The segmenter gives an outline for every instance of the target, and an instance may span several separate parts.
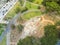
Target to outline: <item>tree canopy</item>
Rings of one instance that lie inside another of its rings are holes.
[[[26,37],[25,39],[18,41],[20,42],[16,45],[40,45],[40,40],[37,39],[33,37]]]
[[[55,25],[49,25],[45,26],[45,35],[41,40],[41,44],[44,45],[55,45],[57,42],[57,30]]]
[[[52,12],[57,11],[58,14],[60,14],[60,1],[59,3],[60,0],[44,0],[43,3],[44,7],[45,6],[47,10],[47,12]]]

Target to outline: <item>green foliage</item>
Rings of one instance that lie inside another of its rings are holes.
[[[6,24],[0,24],[0,36],[5,29],[6,27]]]
[[[57,26],[58,33],[58,37],[60,40],[60,21],[57,21],[55,25]]]
[[[19,0],[21,6],[23,6],[25,1],[26,0]]]
[[[53,2],[51,1],[57,2],[60,0],[44,0],[42,1],[49,2]]]
[[[41,40],[41,44],[44,45],[55,45],[57,42],[57,30],[55,25],[49,25],[45,26],[45,35]]]
[[[38,6],[33,4],[29,2],[26,2],[26,6],[25,7],[30,10],[31,9],[38,9]]]
[[[4,20],[8,20],[9,22],[19,11],[20,13],[20,3],[18,1],[14,6],[7,14],[4,19]]]
[[[42,5],[43,0],[27,0],[27,1],[35,3],[40,5],[41,3]]]
[[[6,45],[6,35],[0,43],[0,45]]]
[[[28,10],[29,9],[25,7],[25,9],[24,7],[21,11],[22,13]]]
[[[58,39],[60,39],[60,29],[58,29]]]
[[[46,6],[48,10],[57,11],[59,11],[60,7],[56,2],[46,2]]]
[[[57,21],[56,24],[56,26],[60,26],[60,21]]]
[[[25,39],[18,41],[20,42],[16,45],[40,45],[40,40],[37,39],[33,37],[26,37]]]
[[[58,4],[59,0],[44,0],[43,2],[43,6],[44,4],[47,10],[47,12],[54,12],[55,11],[59,14],[60,14],[59,10],[60,12],[60,4]]]
[[[28,0],[26,1],[34,2],[36,0]]]
[[[20,12],[20,8],[21,7],[17,6],[15,12],[18,13]]]
[[[0,30],[0,36],[4,30],[2,27]]]
[[[12,31],[13,30],[15,29],[15,25],[13,24],[11,24]]]
[[[18,25],[17,26],[17,27],[20,33],[24,27],[24,26],[20,24]]]
[[[29,20],[31,18],[32,18],[36,16],[40,16],[42,13],[39,11],[30,11],[32,12],[25,13],[24,16],[22,16],[24,19]]]
[[[43,1],[44,0],[35,0],[34,3],[41,5]]]

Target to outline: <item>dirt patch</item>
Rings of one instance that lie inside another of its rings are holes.
[[[44,16],[41,16],[41,20],[40,23],[38,25],[41,25],[37,28],[37,30],[35,30],[32,36],[34,36],[34,37],[39,37],[40,38],[44,36],[44,28],[46,25],[51,25],[51,24],[54,25],[55,23],[54,22],[53,19],[50,16],[47,15],[47,16],[45,15]],[[47,16],[48,16],[48,17]]]

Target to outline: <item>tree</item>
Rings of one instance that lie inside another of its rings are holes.
[[[18,13],[20,12],[20,8],[21,7],[17,6],[15,12]]]
[[[44,45],[55,45],[57,42],[58,37],[57,39],[58,34],[57,36],[57,30],[55,25],[49,25],[45,26],[44,30],[45,28],[45,35],[41,40],[41,44]]]
[[[58,31],[58,39],[60,39],[60,28]]]
[[[21,10],[22,13],[28,10],[28,8],[26,7]]]
[[[35,0],[34,3],[39,4],[39,5],[42,4],[43,0]]]
[[[57,21],[56,24],[58,32],[58,37],[60,40],[60,21]]]
[[[20,40],[19,41],[17,45],[40,45],[40,40],[35,38],[36,37],[31,37],[33,36],[29,37],[24,38],[26,39]]]
[[[47,12],[52,12],[57,11],[58,14],[60,14],[59,10],[60,12],[60,7],[58,3],[56,3],[60,1],[58,0],[44,0],[43,3],[44,7],[45,6],[47,10]]]
[[[34,2],[36,0],[28,0],[26,1]]]
[[[60,21],[57,21],[56,24],[56,26],[60,26]]]
[[[15,25],[13,24],[11,24],[12,31],[13,30],[15,29]]]

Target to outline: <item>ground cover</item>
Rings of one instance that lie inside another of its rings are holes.
[[[20,3],[18,1],[14,6],[7,14],[4,19],[5,20],[11,20],[20,10]]]
[[[1,40],[0,45],[6,45],[6,37],[4,37],[2,41]]]
[[[30,11],[32,12],[25,13],[23,16],[23,18],[29,20],[31,18],[35,17],[36,16],[40,16],[42,13],[39,11]]]
[[[26,0],[28,1],[36,4],[40,4],[38,5],[42,4],[43,0]]]
[[[28,9],[38,9],[40,7],[37,5],[35,5],[27,1],[26,4],[25,8],[26,7]]]
[[[7,25],[5,24],[0,24],[0,35],[3,33]]]
[[[25,1],[26,0],[19,0],[19,1],[22,7],[24,5]]]

